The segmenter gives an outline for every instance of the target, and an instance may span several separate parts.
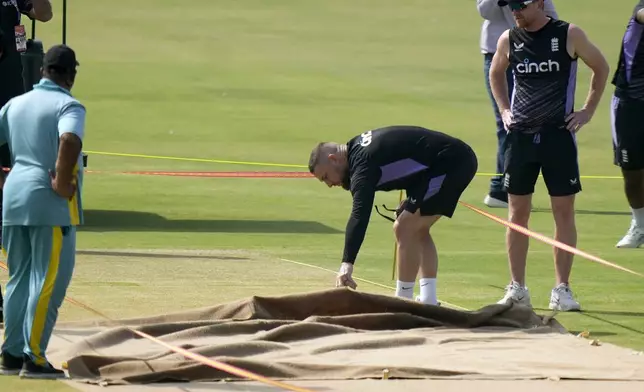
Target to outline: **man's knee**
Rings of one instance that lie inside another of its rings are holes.
[[[554,197],[551,198],[552,210],[556,225],[569,225],[574,224],[575,217],[574,206],[574,195],[570,195],[572,196]]]
[[[395,237],[398,243],[403,243],[416,240],[415,235],[416,229],[415,231],[414,219],[403,221],[396,220],[393,225],[393,229]]]
[[[431,242],[431,236],[430,231],[432,226],[439,220],[441,216],[437,215],[436,216],[418,217],[420,218],[404,222],[396,221],[393,228],[396,239],[398,243],[421,242]]]
[[[510,222],[523,226],[526,226],[529,220],[531,209],[531,196],[522,196],[510,195],[509,200],[509,218]]]

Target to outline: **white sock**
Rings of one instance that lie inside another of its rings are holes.
[[[405,282],[398,280],[396,286],[396,297],[402,297],[410,299],[413,299],[414,290],[415,282]]]
[[[638,228],[644,228],[644,208],[640,208],[638,209],[632,209],[632,212],[633,218]]]
[[[425,304],[435,305],[437,304],[436,285],[436,278],[422,278],[419,280],[420,288],[420,301]]]

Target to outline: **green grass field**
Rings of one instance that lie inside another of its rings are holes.
[[[306,165],[311,148],[321,140],[343,141],[370,128],[394,124],[414,124],[444,131],[465,139],[478,153],[481,173],[493,172],[496,146],[494,119],[485,88],[478,42],[481,20],[473,2],[400,0],[310,1],[283,0],[234,2],[149,0],[70,1],[68,42],[77,52],[81,65],[74,94],[89,108],[85,149],[90,151]],[[122,170],[211,171],[281,170],[285,168],[110,156],[90,152],[88,172],[84,190],[87,225],[79,231],[78,248],[138,252],[143,249],[218,250],[245,257],[181,259],[143,257],[139,255],[81,254],[69,295],[116,317],[166,312],[259,294],[268,295],[332,287],[334,274],[281,261],[280,257],[334,270],[338,267],[344,242],[344,228],[351,206],[350,195],[310,179],[221,179],[123,175]],[[502,226],[461,206],[453,219],[439,222],[434,232],[440,258],[438,295],[441,300],[472,309],[498,301],[509,278]],[[587,330],[599,340],[644,350],[644,279],[577,257],[571,282],[585,312],[556,316],[572,332]],[[620,179],[582,179],[584,190],[577,200],[580,249],[644,273],[642,250],[617,250],[614,246],[628,228],[630,218]],[[604,52],[613,70],[618,56],[619,43],[634,2],[586,2],[556,1],[560,17],[580,25]],[[609,116],[610,84],[594,120],[578,134],[582,175],[619,176],[612,160]],[[357,276],[387,285],[396,285],[391,279],[393,240],[390,224],[375,213],[355,268]],[[552,247],[533,240],[529,257],[528,282],[535,306],[545,310],[554,279]],[[552,237],[553,224],[545,187],[539,181],[530,228]],[[60,1],[55,1],[55,20],[36,29],[47,47],[60,41]],[[480,174],[461,199],[482,208],[490,177]],[[0,390],[53,390],[52,384],[30,383],[13,378],[0,379]],[[580,64],[577,107],[585,100],[590,73]],[[64,304],[61,320],[87,318],[93,315]],[[378,194],[376,203],[396,204],[398,192]],[[392,292],[366,283],[359,283],[359,291]],[[506,210],[488,210],[505,218]],[[0,272],[3,290],[7,274]],[[70,390],[61,383],[57,390]]]

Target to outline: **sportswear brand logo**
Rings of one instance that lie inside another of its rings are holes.
[[[412,198],[410,198],[410,202],[411,204],[415,204],[416,203],[416,199]]]
[[[372,131],[368,131],[361,134],[361,136],[360,145],[364,147],[369,146],[372,141]]]
[[[513,43],[514,45],[515,51],[523,51],[524,43],[516,44],[518,43]]]
[[[574,179],[571,179],[570,182],[571,185],[576,185],[578,181],[575,177]]]
[[[525,59],[523,63],[516,64],[516,72],[523,74],[535,73],[556,72],[560,72],[560,64],[556,61],[551,60],[545,61],[540,63],[532,62],[531,63],[529,59]]]
[[[510,186],[510,174],[506,173],[503,179],[504,186],[506,187],[506,188]]]

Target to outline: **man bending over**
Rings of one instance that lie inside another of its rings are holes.
[[[441,216],[452,217],[460,197],[473,178],[478,168],[477,158],[473,150],[463,141],[443,133],[415,126],[390,126],[365,132],[354,137],[346,144],[327,142],[318,144],[310,154],[309,169],[312,174],[330,187],[339,186],[350,191],[353,197],[353,208],[347,225],[344,252],[336,286],[358,287],[352,277],[353,267],[367,230],[376,191],[405,190],[407,197],[398,208],[393,226],[399,258],[396,296],[412,299],[416,278],[420,269],[420,302],[432,305],[437,305],[436,286],[438,255],[430,230]]]

